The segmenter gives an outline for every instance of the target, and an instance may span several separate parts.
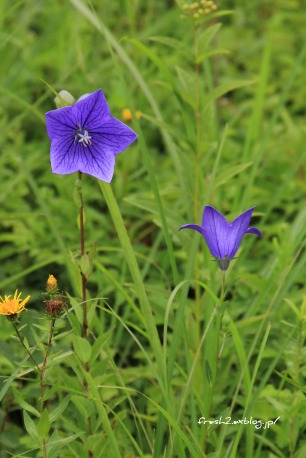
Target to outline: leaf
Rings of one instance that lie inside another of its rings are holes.
[[[38,336],[34,328],[35,327],[31,327],[31,331],[38,349],[43,353],[44,353],[45,348],[43,342],[42,343],[42,338]]]
[[[88,251],[89,262],[90,260],[91,272],[93,268],[93,262],[94,256],[96,252],[96,243],[94,243],[91,248],[89,252]]]
[[[224,184],[230,180],[232,178],[248,168],[253,164],[252,162],[248,162],[248,163],[239,164],[231,167],[228,167],[224,170],[223,170],[216,176],[214,186],[217,187]]]
[[[73,199],[78,209],[80,209],[82,206],[82,202],[81,198],[80,193],[77,187],[74,187],[73,194]]]
[[[94,410],[94,402],[82,396],[72,395],[71,397],[71,401],[73,402],[84,418],[90,417]]]
[[[149,40],[154,41],[165,45],[175,49],[177,51],[186,55],[186,57],[190,58],[190,48],[186,46],[185,46],[183,42],[176,39],[165,36],[159,36],[155,37],[150,37]]]
[[[127,39],[128,42],[132,44],[138,49],[146,55],[160,70],[164,75],[167,80],[173,85],[174,81],[172,74],[170,72],[164,63],[164,61],[159,57],[150,49],[142,43],[136,39],[132,38],[133,39]]]
[[[215,50],[206,52],[199,55],[197,57],[195,61],[196,64],[200,64],[202,62],[207,58],[216,55],[225,54],[229,54],[229,52],[230,51],[221,49],[219,50]]]
[[[83,322],[83,317],[81,303],[78,299],[74,297],[69,295],[70,294],[66,292],[66,294],[73,309],[77,318],[78,322],[81,323]],[[74,315],[72,314],[68,314],[69,318],[69,320],[73,320],[72,316]],[[74,327],[77,332],[78,330],[75,325]],[[80,277],[80,273],[78,273],[79,278]]]
[[[23,410],[23,414],[24,422],[25,427],[28,433],[32,438],[33,439],[40,444],[39,436],[38,433],[37,428],[35,424],[28,414],[25,410]]]
[[[78,442],[75,440],[83,434],[81,432],[77,433],[67,437],[62,438],[58,438],[59,436],[57,432],[54,432],[51,437],[47,444],[47,454],[48,458],[58,458],[58,456],[63,456],[59,454],[60,449],[67,445],[71,442]],[[75,455],[79,458],[83,456],[85,456],[85,453],[84,455],[78,454],[80,455]]]
[[[181,88],[177,88],[177,95],[179,96],[186,102],[194,109],[195,109],[196,103],[194,97],[195,79],[193,74],[178,66],[175,67],[175,68],[180,81],[182,86]]]
[[[208,382],[210,386],[211,388],[212,386],[212,373],[210,365],[208,360],[205,360],[205,369]]]
[[[81,271],[86,278],[88,278],[90,271],[90,262],[89,257],[86,252],[81,256],[80,267]]]
[[[91,354],[91,346],[89,342],[85,339],[79,336],[74,336],[73,339],[73,344],[75,352],[79,359],[84,363],[88,362],[90,358]]]
[[[206,29],[204,33],[201,35],[200,40],[200,48],[202,49],[206,49],[212,41],[219,30],[222,24],[219,22]]]
[[[209,93],[207,98],[205,100],[205,104],[204,109],[213,101],[217,99],[227,93],[239,88],[249,85],[253,84],[256,82],[253,80],[237,80],[235,81],[231,81],[220,85],[214,89]]]
[[[20,407],[25,410],[32,413],[33,414],[37,417],[40,417],[40,413],[31,405],[24,400],[20,392],[13,386],[11,388],[14,395],[15,399]]]
[[[88,254],[86,253],[81,257],[80,266],[81,271],[85,276],[88,279],[93,269],[93,260],[96,249],[96,244],[93,244]]]
[[[44,409],[40,417],[37,427],[38,434],[41,439],[46,439],[48,435],[50,427],[50,423],[48,410],[46,409]]]
[[[49,419],[50,423],[54,422],[65,410],[67,407],[69,403],[71,398],[70,394],[66,396],[60,403],[49,415]]]

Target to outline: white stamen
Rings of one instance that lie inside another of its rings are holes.
[[[78,136],[79,138],[78,142],[83,144],[86,148],[89,145],[91,145],[91,138],[93,137],[89,136],[89,135],[87,130],[84,130],[83,133],[78,132],[76,135],[76,140]]]

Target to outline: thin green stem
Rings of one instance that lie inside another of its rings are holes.
[[[44,380],[47,363],[47,360],[52,340],[54,330],[55,318],[53,318],[50,322],[50,327],[48,340],[46,349],[42,366],[40,373],[40,413],[42,414],[44,407],[43,393],[44,385]]]
[[[23,341],[23,338],[19,332],[19,331],[17,327],[16,322],[12,322],[12,324],[19,339],[22,345],[29,356],[31,360],[39,372],[41,373],[41,369],[39,367],[37,363],[28,349],[25,345]]]
[[[217,378],[218,363],[220,358],[220,351],[219,347],[220,343],[220,334],[222,318],[221,308],[223,304],[225,295],[225,287],[226,271],[222,269],[222,277],[220,295],[220,304],[217,311],[216,316],[216,322],[214,331],[216,338],[214,342],[215,346],[214,351],[214,361],[212,361],[213,365],[211,369],[212,376],[211,379],[211,387],[209,399],[209,403],[207,413],[208,418],[210,417],[214,392]],[[208,437],[208,427],[205,432],[204,445],[204,451]]]
[[[50,327],[48,340],[42,367],[40,374],[40,414],[42,414],[44,409],[44,401],[43,397],[44,387],[44,378],[47,364],[47,360],[52,340],[54,330],[55,318],[53,318],[50,323]],[[42,446],[43,454],[44,458],[47,458],[47,455],[46,442],[44,437],[42,440]]]
[[[84,338],[87,338],[87,328],[88,330],[87,315],[86,292],[87,278],[85,274],[81,270],[82,292],[82,298],[83,318],[82,333]],[[82,186],[80,186],[79,193],[81,205],[79,211],[79,220],[80,238],[80,242],[81,260],[85,253],[85,248],[84,225],[84,210],[83,201]],[[78,177],[81,184],[82,182],[82,172],[78,172]]]
[[[82,172],[78,172],[78,177],[80,184],[78,190],[80,199],[79,218],[80,242],[80,247],[81,261],[85,253],[85,244],[84,221],[84,207],[83,203],[82,182]],[[82,286],[82,302],[83,314],[82,335],[84,339],[87,339],[88,333],[87,311],[86,294],[87,278],[85,274],[80,270]],[[90,419],[90,415],[87,419],[87,427],[88,435],[92,435],[91,417]],[[83,383],[86,394],[89,390],[89,388],[85,378]],[[84,368],[87,373],[89,372],[89,367],[88,363],[84,363]],[[93,454],[91,450],[88,450],[88,458],[93,458]]]
[[[194,193],[194,214],[195,222],[198,223],[199,213],[200,185],[200,172],[201,156],[200,152],[201,134],[201,107],[200,84],[200,76],[201,64],[197,62],[197,60],[199,53],[199,27],[196,23],[194,26],[194,68],[195,86],[194,84],[195,91],[194,95],[195,99],[195,107],[194,111],[195,119],[195,168],[194,172],[195,176]],[[194,265],[195,273],[195,314],[197,323],[201,323],[201,307],[199,279],[199,252],[197,251],[195,258],[195,267]],[[197,338],[200,339],[200,329],[196,330],[198,334]]]

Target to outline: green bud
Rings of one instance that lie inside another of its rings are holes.
[[[75,100],[73,96],[67,91],[65,90],[63,90],[59,92],[58,96],[55,97],[54,101],[56,105],[57,108],[60,108],[73,105],[75,102]]]

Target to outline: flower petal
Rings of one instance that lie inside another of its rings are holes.
[[[246,232],[247,232],[249,223],[252,215],[252,213],[255,207],[252,207],[237,217],[230,225],[230,231],[228,241],[228,248],[229,250],[228,255],[229,259],[233,258],[236,253],[238,249],[242,239]]]
[[[93,137],[95,141],[99,142],[102,147],[103,144],[103,149],[114,154],[118,154],[128,147],[132,143],[139,137],[133,130],[117,119],[110,116],[106,119],[105,119],[102,125],[93,132],[90,125],[90,132]]]
[[[255,227],[251,227],[247,229],[246,233],[249,233],[257,235],[260,237],[263,237],[263,235],[261,231]]]
[[[50,111],[46,113],[46,127],[48,135],[52,141],[56,138],[61,138],[70,137],[74,138],[75,132],[77,126],[77,122],[71,107],[65,107]]]
[[[220,213],[213,207],[209,206],[205,206],[202,219],[202,229],[203,235],[210,251],[212,255],[220,259],[229,254],[228,244],[228,240],[230,231],[229,224],[224,216]]]
[[[76,104],[72,106],[73,111],[77,120],[77,124],[79,124],[85,128],[88,128],[90,131],[98,129],[103,123],[105,118],[108,118],[110,115],[110,110],[104,95],[101,89],[99,89],[92,93],[76,102]]]
[[[79,157],[79,169],[81,172],[89,174],[105,182],[109,183],[113,177],[115,164],[115,155],[108,151],[107,148],[103,148],[99,145],[97,146],[95,141],[91,145],[86,148],[80,146],[78,147],[83,149]]]
[[[179,231],[183,229],[192,229],[198,232],[203,236],[203,234],[202,227],[198,225],[194,224],[188,224],[181,226],[179,229]]]
[[[79,153],[78,144],[75,144],[73,139],[68,138],[64,139],[56,139],[51,142],[50,157],[52,172],[59,174],[68,174],[73,173],[79,171],[79,159],[80,155]]]

